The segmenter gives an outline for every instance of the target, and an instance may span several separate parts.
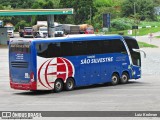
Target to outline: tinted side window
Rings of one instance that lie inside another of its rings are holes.
[[[61,44],[59,43],[43,43],[41,44],[37,44],[36,47],[38,56],[45,57],[45,58],[56,57],[61,56],[62,52],[61,48]]]
[[[110,45],[111,42],[107,40],[103,40],[105,41],[102,41],[102,45],[101,50],[102,48],[102,53],[112,53],[111,44]]]
[[[123,42],[120,40],[114,40],[110,41],[111,43],[111,47],[114,53],[115,52],[126,52],[126,49]]]
[[[58,55],[61,56],[72,56],[73,54],[72,50],[73,52],[72,47],[72,42],[62,42],[61,44],[61,48],[62,54]]]
[[[132,48],[139,49],[139,48],[138,44],[136,40],[129,39],[125,39],[125,40],[127,44],[129,49],[132,50]]]
[[[36,45],[37,53],[39,56],[47,58],[53,57],[70,56],[86,55],[93,54],[97,54],[112,53],[116,53],[126,52],[126,49],[122,41],[120,40],[97,40],[95,41],[80,41],[70,42],[52,43],[44,43],[38,44]]]
[[[102,52],[101,48],[102,46],[101,47],[102,41],[88,41],[87,43],[87,47],[88,51],[87,49],[87,54],[101,54]]]
[[[77,42],[73,42],[72,47],[72,49],[73,55],[77,56],[75,55],[86,55],[87,53],[87,42],[85,41],[75,41]]]
[[[124,43],[120,40],[105,40],[104,42],[103,40],[102,47],[102,52],[105,53],[117,53],[126,52],[126,49]]]

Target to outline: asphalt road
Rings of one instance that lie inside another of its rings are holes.
[[[160,48],[143,48],[147,55],[147,58],[144,59],[142,54],[142,78],[138,80],[131,80],[128,84],[115,86],[103,85],[92,86],[88,87],[78,88],[73,91],[68,92],[64,91],[60,93],[46,92],[35,92],[15,90],[11,89],[9,85],[9,81],[8,52],[8,48],[0,48],[0,68],[1,66],[0,75],[0,91],[1,89],[0,98],[0,111],[58,111],[160,111],[160,66]]]

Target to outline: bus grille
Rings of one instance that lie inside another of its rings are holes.
[[[11,66],[13,67],[20,68],[28,68],[28,62],[11,62]]]

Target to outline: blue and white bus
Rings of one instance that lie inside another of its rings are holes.
[[[128,37],[117,35],[81,35],[79,36],[74,36],[54,38],[42,38],[30,40],[20,40],[10,41],[9,48],[9,54],[10,84],[11,88],[15,89],[24,90],[53,90],[58,93],[64,89],[68,90],[72,90],[76,87],[82,86],[86,86],[96,84],[100,84],[109,82],[113,85],[116,85],[120,83],[127,83],[129,79],[139,79],[141,76],[141,57],[138,51],[139,47],[135,38]]]

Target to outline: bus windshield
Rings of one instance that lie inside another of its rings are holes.
[[[140,66],[141,66],[141,61],[140,63],[141,60],[140,53],[132,50],[135,49],[139,49],[139,47],[137,41],[135,39],[127,37],[127,38],[124,37],[125,40],[129,49],[131,56],[133,64],[133,65]]]
[[[47,27],[43,27],[38,30],[42,31],[47,31]]]
[[[8,32],[9,31],[14,30],[14,28],[12,27],[7,27]]]

